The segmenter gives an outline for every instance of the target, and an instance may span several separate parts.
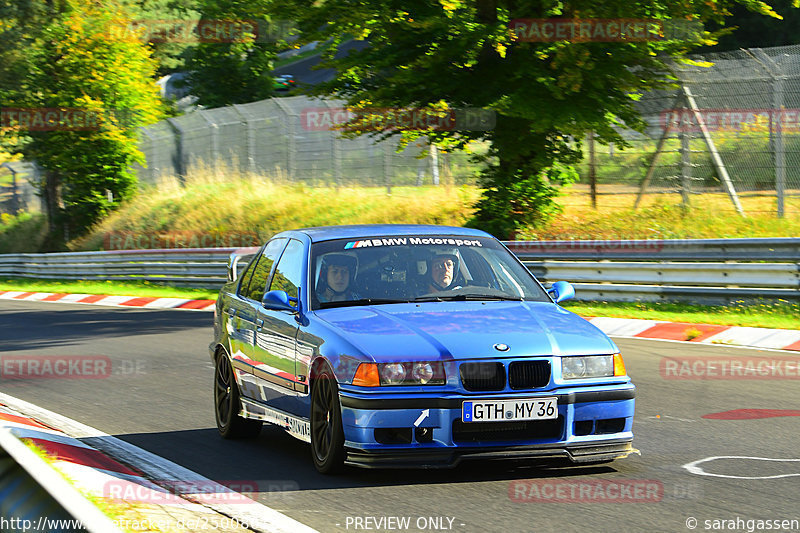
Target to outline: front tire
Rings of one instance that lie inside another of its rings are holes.
[[[345,456],[344,447],[344,436],[338,390],[335,378],[329,367],[325,366],[315,378],[312,387],[310,426],[311,430],[311,446],[312,456],[316,469],[323,474],[332,474],[340,472],[343,468]]]
[[[223,438],[230,439],[255,438],[260,432],[263,423],[259,420],[246,419],[240,416],[240,397],[238,387],[234,378],[233,369],[225,353],[221,352],[217,358],[215,366],[214,401],[217,426],[220,434]]]

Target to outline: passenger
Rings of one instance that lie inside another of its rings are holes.
[[[357,259],[351,255],[339,253],[330,253],[323,256],[316,291],[317,298],[321,302],[351,301],[361,299],[352,287],[357,271]]]

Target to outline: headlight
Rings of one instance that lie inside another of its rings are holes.
[[[444,367],[441,362],[400,362],[396,363],[361,363],[357,369],[353,381],[354,385],[371,387],[378,386],[417,385],[444,385],[446,381]]]
[[[402,384],[406,376],[406,369],[402,363],[388,363],[390,364],[379,365],[380,370],[381,385],[398,385]]]
[[[587,378],[606,377],[615,375],[614,370],[614,355],[602,355],[600,356],[566,356],[561,358],[562,366],[562,375],[563,379],[572,379]]]
[[[444,365],[440,362],[404,362],[402,363],[384,363],[378,364],[381,385],[443,385],[445,381]]]
[[[434,371],[433,367],[431,363],[415,363],[413,366],[411,375],[413,379],[417,381],[422,384],[428,384],[434,376]]]

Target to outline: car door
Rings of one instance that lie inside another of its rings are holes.
[[[238,338],[237,347],[232,346],[232,358],[233,366],[236,371],[241,393],[245,397],[265,401],[264,391],[260,389],[254,376],[257,363],[254,359],[256,342],[258,309],[277,261],[286,246],[288,239],[284,238],[278,238],[270,241],[259,256],[254,268],[248,268],[239,291],[241,304],[237,306],[235,315],[231,317],[234,333],[232,337]]]
[[[255,376],[260,389],[264,390],[266,403],[288,412],[296,412],[296,401],[297,393],[304,393],[306,386],[304,382],[305,378],[297,376],[296,365],[296,339],[298,330],[297,313],[290,310],[269,309],[261,305],[257,308],[256,319],[255,345],[252,357],[257,364]],[[268,290],[283,290],[296,302],[307,262],[305,248],[300,240],[290,239],[273,272]]]

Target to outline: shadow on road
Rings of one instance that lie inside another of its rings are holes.
[[[485,481],[583,476],[617,471],[611,465],[579,466],[562,467],[524,464],[510,461],[466,461],[453,469],[372,469],[347,468],[343,474],[336,476],[325,476],[317,473],[312,464],[309,446],[289,436],[280,429],[266,425],[256,440],[231,441],[220,438],[216,428],[157,433],[122,434],[117,437],[219,482],[250,482],[272,493],[255,495],[260,499],[280,496],[275,492],[284,492],[346,488],[433,484],[471,483]]]
[[[137,335],[166,334],[196,328],[208,328],[207,338],[211,338],[212,313],[181,310],[149,310],[127,309],[97,306],[87,307],[72,306],[65,304],[39,304],[35,307],[30,304],[4,301],[0,306],[0,352],[14,351],[70,345],[86,342],[88,333],[95,339],[123,337]],[[53,306],[52,311],[42,306]]]

